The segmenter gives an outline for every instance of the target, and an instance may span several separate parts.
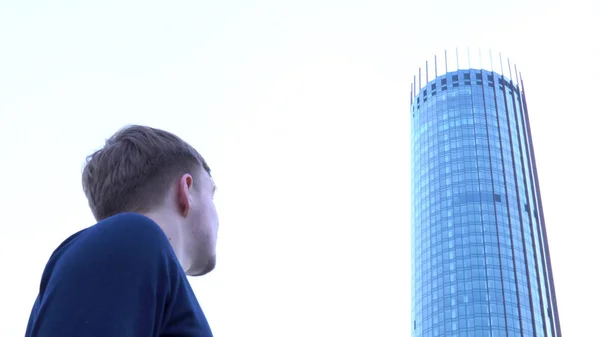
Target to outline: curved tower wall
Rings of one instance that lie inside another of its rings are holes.
[[[412,336],[561,336],[542,207],[524,92],[516,77],[516,68],[504,74],[488,70],[467,68],[446,72],[421,86],[415,79],[411,93],[412,259]]]

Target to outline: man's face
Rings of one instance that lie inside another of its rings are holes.
[[[189,263],[187,267],[186,273],[191,276],[196,276],[206,274],[214,269],[216,261],[216,247],[217,235],[219,224],[218,217],[213,200],[216,189],[214,182],[206,170],[202,169],[200,173],[194,176],[197,178],[190,189],[190,208],[183,234],[183,248],[188,259]]]

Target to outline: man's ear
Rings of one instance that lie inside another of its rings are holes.
[[[178,206],[181,213],[183,217],[187,217],[189,213],[191,206],[192,201],[191,199],[191,195],[190,191],[193,185],[193,179],[191,175],[186,173],[180,177],[177,188],[177,192]]]

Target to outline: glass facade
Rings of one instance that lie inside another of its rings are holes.
[[[561,336],[544,221],[524,92],[516,79],[492,71],[477,69],[458,69],[437,77],[411,93],[412,259],[412,317],[411,328],[413,337],[452,336],[458,337],[509,336]]]

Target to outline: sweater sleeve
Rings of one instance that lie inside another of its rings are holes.
[[[109,336],[132,337],[150,337],[159,336],[164,320],[164,312],[176,284],[172,278],[176,278],[178,264],[169,242],[160,228],[149,219],[136,214],[127,214],[118,216],[95,228],[91,228],[68,247],[64,253],[57,260],[48,278],[43,295],[38,298],[36,318],[31,327],[31,337],[104,337]]]

